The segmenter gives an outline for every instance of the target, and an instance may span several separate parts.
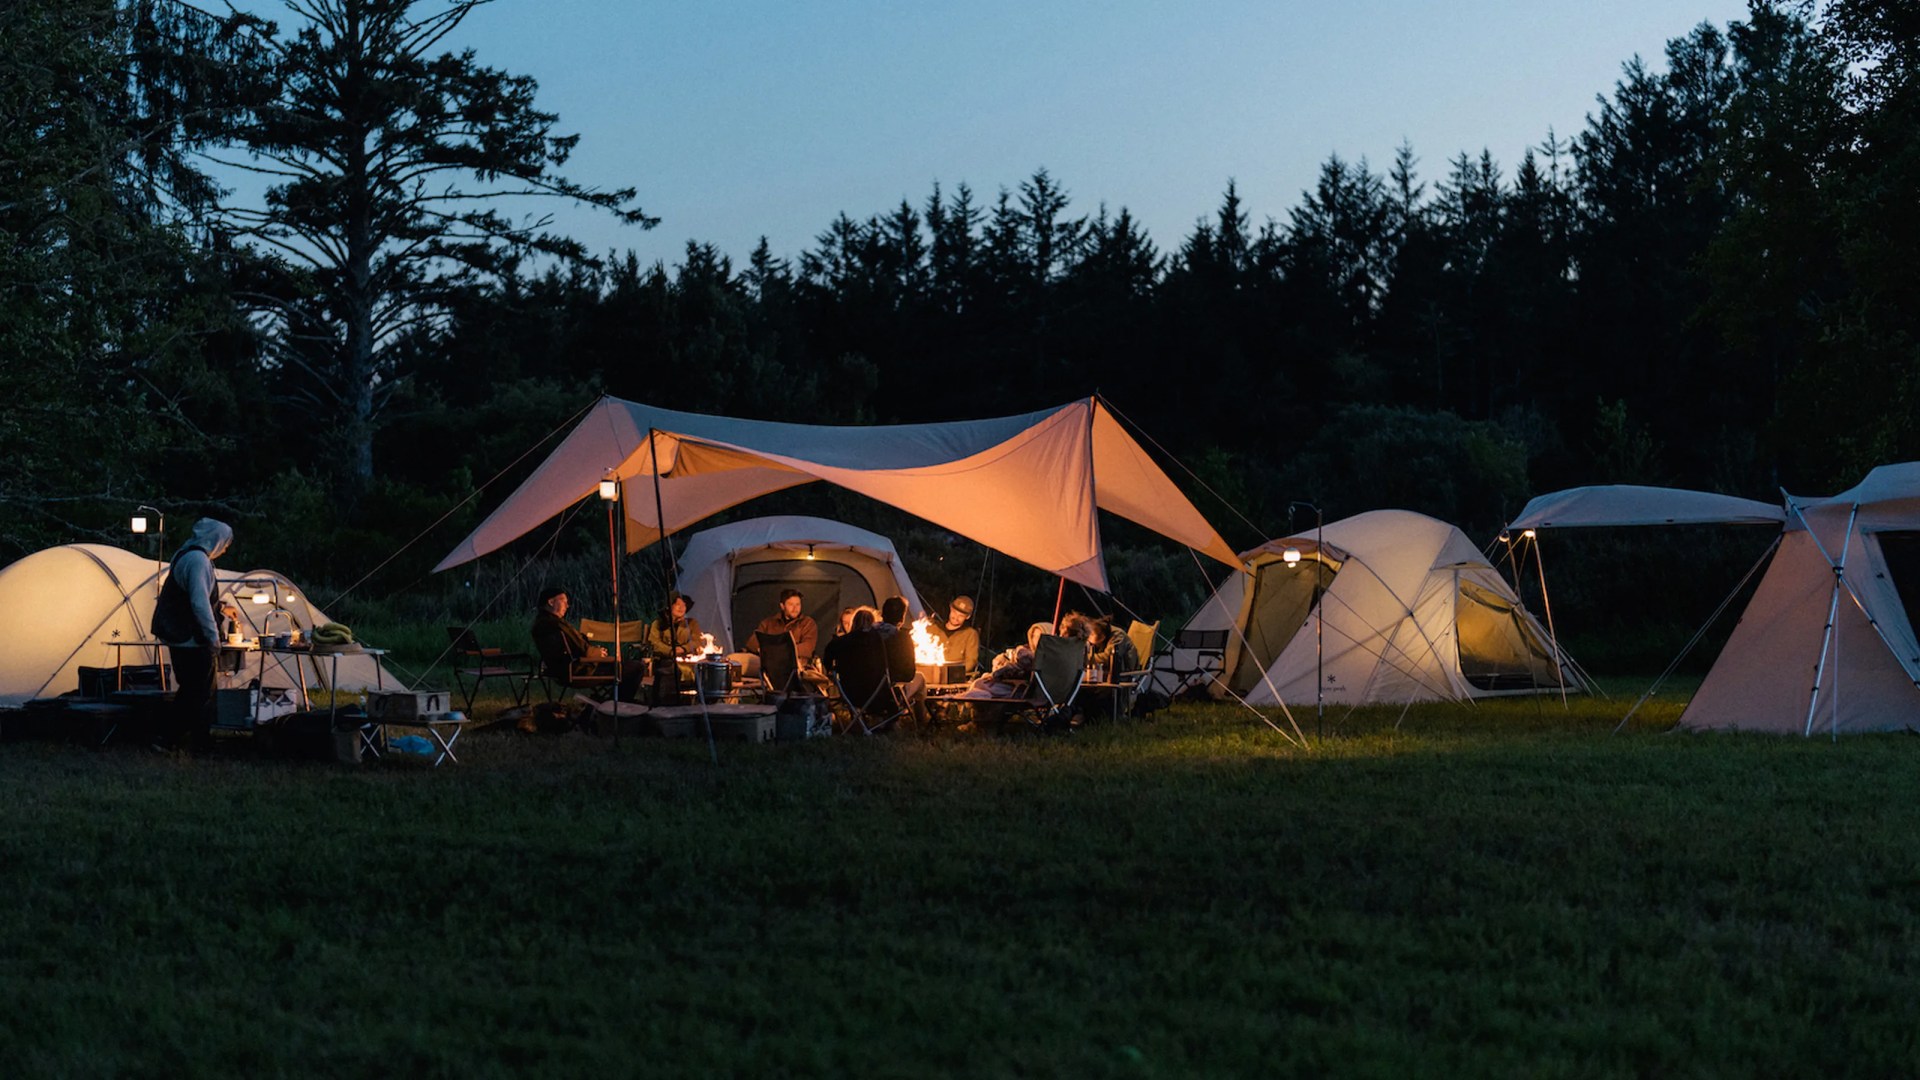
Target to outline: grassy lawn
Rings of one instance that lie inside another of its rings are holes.
[[[1817,740],[1664,734],[1678,708],[1658,702],[1625,736],[1609,736],[1626,699],[1443,706],[1330,715],[1329,735],[1302,752],[1233,708],[1184,706],[1161,718],[1046,739],[913,732],[756,747],[722,743],[716,768],[703,742],[469,734],[458,768],[306,766],[239,757],[176,761],[139,750],[31,743],[0,745],[0,878],[11,901],[0,914],[0,1053],[10,1075],[354,1073],[358,1074],[1367,1075],[1914,1074],[1920,1061],[1912,1004],[1920,987],[1920,788],[1909,736]]]

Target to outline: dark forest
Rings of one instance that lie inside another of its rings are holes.
[[[590,513],[466,574],[426,570],[519,481],[569,419],[603,393],[683,410],[824,423],[914,422],[1024,413],[1098,392],[1145,437],[1230,542],[1241,547],[1312,526],[1286,508],[1311,501],[1331,519],[1382,506],[1422,510],[1487,541],[1534,493],[1616,482],[1693,487],[1759,498],[1840,490],[1876,464],[1915,457],[1920,435],[1920,279],[1908,262],[1920,242],[1920,2],[1755,2],[1746,20],[1675,37],[1659,59],[1626,58],[1578,132],[1548,132],[1517,162],[1473,150],[1403,146],[1390,162],[1331,156],[1292,208],[1247,207],[1230,177],[1195,197],[1196,223],[1184,237],[1149,237],[1124,207],[1088,205],[1051,172],[935,184],[891,207],[848,208],[804,251],[729,254],[695,242],[670,266],[548,234],[522,193],[589,203],[645,229],[646,176],[625,191],[586,190],[565,178],[574,137],[538,104],[536,73],[503,73],[442,43],[474,4],[370,0],[294,0],[275,22],[159,0],[17,0],[0,16],[0,457],[0,559],[79,539],[131,545],[124,519],[135,504],[160,505],[180,527],[208,512],[237,525],[236,559],[346,590],[365,608],[419,619],[472,615],[512,582],[603,567],[604,523]],[[1585,613],[1581,632],[1630,627],[1656,656],[1717,602],[1765,540],[1704,535],[1583,539],[1562,548],[1554,602]],[[819,511],[895,534],[930,599],[991,585],[1010,603],[1052,603],[1051,582],[886,509],[816,486],[742,508]],[[1109,522],[1115,602],[1178,622],[1206,587],[1187,554]],[[1672,627],[1631,622],[1626,581],[1674,591]],[[226,190],[239,168],[268,188],[251,203]]]

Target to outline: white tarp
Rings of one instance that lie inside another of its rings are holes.
[[[1832,497],[1804,499],[1789,496],[1784,507],[1773,509],[1771,523],[1782,530],[1779,546],[1731,637],[1680,719],[1681,727],[1814,734],[1897,730],[1920,727],[1920,643],[1883,549],[1882,534],[1920,531],[1920,462],[1880,466],[1853,488]],[[1631,508],[1651,489],[1599,487],[1540,496],[1510,528],[1579,525],[1664,523],[1652,514],[1607,516],[1602,507]],[[1685,522],[1759,523],[1758,511],[1733,512],[1743,500],[1697,492],[1670,492],[1666,507],[1724,505],[1725,517],[1682,517]],[[1568,515],[1535,507],[1586,506],[1589,511]]]
[[[152,640],[147,625],[168,565],[110,545],[72,544],[41,550],[0,570],[0,705],[18,705],[32,698],[57,696],[77,688],[79,667],[114,667],[118,651],[107,642]],[[284,576],[272,571],[215,571],[224,596],[234,598],[246,636],[295,628],[307,632],[331,620]],[[269,657],[261,684],[270,687],[296,687],[303,667],[309,690],[325,690],[335,667],[332,657]],[[370,690],[383,680],[387,689],[404,687],[371,656],[347,654],[338,658],[339,690]],[[258,654],[248,653],[243,670],[223,678],[221,685],[244,685],[261,674]],[[165,662],[165,649],[124,648],[125,664]],[[276,605],[252,603],[255,593],[265,593],[286,614],[269,617]]]
[[[435,567],[444,570],[495,550],[593,494],[603,477],[621,480],[631,551],[734,505],[791,486],[821,480],[864,494],[1048,571],[1099,590],[1108,588],[1095,509],[1108,510],[1237,568],[1233,551],[1171,481],[1096,399],[1084,399],[1052,410],[995,419],[937,424],[837,427],[744,420],[673,411],[609,397],[602,399],[518,489]]]
[[[1508,528],[1515,532],[1530,528],[1624,526],[1675,524],[1769,524],[1779,526],[1786,518],[1780,505],[1719,494],[1671,488],[1628,485],[1606,485],[1570,489],[1539,496],[1530,501]]]
[[[678,591],[694,600],[693,616],[723,651],[732,652],[743,645],[758,619],[772,613],[772,602],[756,614],[736,612],[738,598],[748,589],[741,580],[746,568],[783,569],[794,579],[767,580],[772,586],[792,585],[800,590],[811,614],[820,622],[823,639],[831,634],[840,606],[854,606],[842,600],[831,575],[819,573],[822,589],[807,588],[805,574],[829,567],[855,575],[865,587],[860,603],[878,604],[893,595],[904,596],[912,613],[924,608],[891,539],[841,522],[809,516],[763,516],[694,533],[679,560]]]
[[[1449,524],[1409,511],[1380,509],[1324,525],[1319,546],[1314,531],[1270,542],[1241,555],[1249,571],[1231,576],[1188,624],[1187,629],[1230,631],[1225,670],[1215,692],[1234,691],[1253,704],[1313,705],[1317,700],[1342,705],[1464,699],[1561,690],[1554,671],[1562,666],[1545,631],[1520,605],[1509,586],[1465,535]],[[1289,547],[1301,553],[1299,564],[1289,567],[1283,556]],[[1581,681],[1569,669],[1565,677],[1569,689],[1581,689]],[[1316,574],[1325,591],[1315,597]]]

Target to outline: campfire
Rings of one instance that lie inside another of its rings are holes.
[[[930,621],[924,615],[912,622],[911,631],[916,665],[939,665],[945,662],[944,644],[932,634]]]
[[[702,633],[702,646],[697,651],[690,651],[689,656],[696,660],[706,657],[720,654],[722,650],[717,646],[714,636],[710,633]]]

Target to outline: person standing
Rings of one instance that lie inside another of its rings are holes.
[[[167,645],[177,687],[165,730],[155,744],[156,748],[206,750],[210,745],[210,713],[214,698],[217,656],[222,634],[217,618],[238,619],[238,610],[221,600],[213,563],[232,545],[233,528],[215,519],[202,518],[195,522],[190,537],[174,556],[149,623],[154,637]]]

